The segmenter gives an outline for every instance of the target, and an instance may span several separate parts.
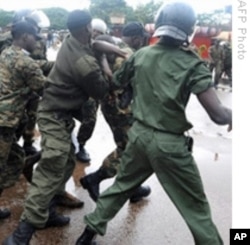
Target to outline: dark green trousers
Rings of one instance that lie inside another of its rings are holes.
[[[160,132],[144,126],[135,122],[128,133],[129,141],[125,150],[122,156],[120,169],[113,185],[101,194],[98,200],[96,208],[93,213],[85,216],[85,223],[99,234],[102,235],[106,234],[107,224],[117,213],[122,207],[134,191],[139,186],[154,173],[155,173],[160,183],[184,219],[190,230],[197,245],[218,245],[223,243],[217,229],[212,220],[209,206],[198,169],[190,151],[188,151],[185,135],[176,135]]]
[[[63,113],[45,112],[38,112],[38,124],[42,139],[41,141],[42,157],[37,167],[34,172],[31,185],[29,189],[27,199],[26,199],[24,211],[20,220],[25,220],[32,224],[38,228],[43,228],[48,218],[49,212],[48,208],[51,200],[60,190],[64,189],[66,183],[72,175],[75,165],[75,149],[71,139],[71,134],[74,127],[74,122],[71,116]]]

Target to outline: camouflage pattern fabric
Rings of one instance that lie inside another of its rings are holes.
[[[10,31],[7,31],[7,32],[0,34],[0,55],[2,51],[7,47],[11,46],[12,43],[12,39]]]
[[[36,123],[36,116],[39,98],[39,96],[35,93],[30,97],[32,98],[30,102],[28,102],[28,105],[25,111],[28,117],[27,119],[25,115],[25,121],[27,125],[20,124],[18,135],[17,138],[19,138],[23,136],[25,142],[29,144],[32,144],[34,135],[34,131]],[[37,40],[35,48],[30,57],[36,60],[38,60],[37,62],[40,67],[43,71],[44,75],[47,76],[52,68],[54,63],[54,62],[47,61],[46,52],[46,48],[45,41],[43,40]],[[0,53],[6,48],[10,47],[12,43],[12,37],[10,31],[8,31],[0,35]],[[20,132],[20,129],[22,129],[22,132]],[[36,97],[36,99],[33,98]]]
[[[39,66],[20,48],[13,45],[10,47],[5,49],[2,53],[0,57],[0,75],[1,79],[0,94],[0,126],[13,127],[17,127],[24,113],[29,96],[32,91],[38,91],[42,89],[45,81],[45,79]]]
[[[0,143],[1,150],[0,157],[0,188],[6,188],[13,185],[18,179],[23,169],[24,163],[24,153],[21,147],[18,145],[16,135],[16,130],[25,115],[25,111],[29,98],[33,91],[38,91],[42,89],[45,79],[39,66],[20,48],[12,45],[1,53],[0,60],[0,77],[1,81],[0,86]]]
[[[211,61],[211,65],[212,67],[210,69],[214,68],[215,70],[214,85],[216,86],[218,85],[222,75],[224,68],[224,64],[225,54],[224,49],[222,45],[212,45],[209,50],[209,53],[212,60]]]
[[[0,149],[1,147],[0,156],[0,189],[2,189],[13,186],[19,178],[24,166],[24,153],[21,147],[16,143],[15,138],[15,129],[13,128],[4,127],[0,127]]]
[[[124,151],[128,141],[127,130],[132,126],[133,120],[133,116],[131,110],[130,104],[127,104],[126,107],[120,107],[121,103],[122,96],[128,91],[120,90],[118,91],[114,91],[109,93],[109,95],[104,98],[101,102],[101,109],[106,121],[107,121],[113,134],[114,140],[116,144],[117,148],[107,156],[104,160],[102,164],[101,169],[105,169],[110,178],[111,177],[115,176],[118,170],[120,163],[120,159],[123,152]],[[117,57],[113,65],[112,70],[114,72],[122,66],[124,59]],[[119,47],[130,55],[133,55],[133,50],[126,44],[122,42]]]
[[[33,143],[34,137],[34,131],[36,124],[37,114],[37,110],[40,99],[40,96],[36,93],[34,91],[30,97],[26,106],[26,114],[28,119],[26,125],[25,124],[25,129],[22,135],[25,143],[29,143],[27,142]]]
[[[96,123],[97,115],[97,111],[99,104],[100,103],[92,98],[88,98],[90,99],[85,103],[84,104],[82,108],[82,113],[81,118],[82,116],[81,124],[78,133],[77,138],[78,142],[80,145],[84,145],[91,136],[94,130],[95,125]]]
[[[224,71],[225,73],[228,77],[229,81],[229,85],[232,86],[232,49],[229,43],[225,43],[227,44],[224,44],[224,50],[225,54],[224,59]]]

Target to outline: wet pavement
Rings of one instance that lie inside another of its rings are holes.
[[[231,160],[232,133],[227,133],[227,126],[218,126],[212,122],[198,102],[196,97],[192,96],[188,108],[188,117],[194,126],[190,131],[190,135],[194,137],[194,155],[202,176],[207,196],[210,203],[214,221],[223,239],[225,244],[229,244],[229,230],[231,226],[232,219]],[[104,237],[97,236],[98,245],[155,245],[164,244],[181,245],[185,244],[189,245],[194,244],[191,234],[183,220],[165,193],[154,175],[147,180],[145,184],[150,185],[152,192],[148,198],[137,204],[131,204],[127,202],[115,218],[109,223],[107,233]],[[115,146],[113,140],[112,135],[101,113],[102,112],[98,112],[98,121],[93,136],[87,144],[86,148],[91,155],[92,160],[90,165],[77,163],[73,176],[67,184],[67,191],[76,196],[85,202],[84,208],[71,210],[61,208],[57,210],[61,213],[70,216],[71,220],[70,224],[63,228],[51,228],[37,231],[31,241],[30,245],[68,245],[75,244],[76,239],[81,233],[84,227],[83,220],[83,215],[87,214],[95,208],[95,204],[89,197],[87,192],[80,187],[78,179],[84,174],[97,170],[106,155],[113,150]],[[20,180],[15,186],[4,191],[0,201],[0,207],[9,207],[12,213],[11,217],[0,222],[0,244],[6,236],[11,233],[16,226],[22,211],[28,185],[22,175]],[[226,90],[219,90],[216,92],[224,104],[231,108],[232,98],[232,94]],[[101,182],[101,191],[112,184],[113,180],[111,179]],[[39,148],[39,137],[36,142]],[[77,126],[74,133],[75,136],[77,130]]]

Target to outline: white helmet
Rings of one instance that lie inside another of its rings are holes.
[[[48,17],[43,11],[39,10],[26,9],[22,9],[22,10],[17,11],[14,15],[12,23],[14,24],[22,20],[26,20],[31,22],[40,28],[46,28],[50,26],[50,21]]]
[[[106,24],[103,20],[96,18],[94,19],[92,19],[91,26],[92,24],[92,29],[100,32],[103,34],[105,34],[107,31],[107,26]]]

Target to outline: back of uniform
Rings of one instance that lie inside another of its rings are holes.
[[[185,108],[191,93],[199,93],[207,89],[213,85],[211,81],[211,74],[208,70],[204,62],[191,50],[180,48],[166,47],[160,44],[143,48],[130,58],[130,61],[126,63],[124,70],[129,71],[128,66],[132,71],[137,70],[132,78],[128,76],[132,74],[123,74],[123,69],[115,76],[121,76],[120,81],[124,82],[124,87],[130,81],[132,81],[133,92],[137,95],[132,105],[134,118],[138,121],[143,123],[150,127],[160,130],[178,134],[181,134],[188,130],[192,127],[191,123],[187,120],[185,113]],[[193,74],[190,80],[186,79],[191,72]],[[160,111],[159,105],[163,105],[164,109]],[[140,73],[140,67],[143,68],[144,73]],[[168,70],[163,68],[168,66]],[[144,91],[140,94],[138,91]]]

